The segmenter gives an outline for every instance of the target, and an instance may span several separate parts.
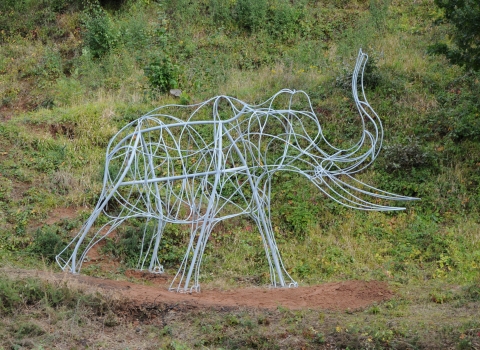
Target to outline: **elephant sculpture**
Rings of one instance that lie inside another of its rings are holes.
[[[182,224],[191,226],[190,237],[183,259],[169,289],[182,292],[200,291],[199,277],[203,254],[210,234],[215,225],[224,220],[240,215],[249,215],[256,224],[261,236],[270,270],[271,283],[275,287],[298,286],[284,267],[275,239],[271,223],[270,198],[272,175],[278,171],[289,171],[306,177],[321,191],[341,205],[362,210],[398,210],[405,209],[377,204],[382,200],[410,200],[415,199],[386,192],[372,187],[354,178],[354,174],[363,170],[375,160],[382,146],[383,132],[381,121],[367,101],[363,87],[363,73],[368,57],[360,49],[352,79],[352,93],[361,121],[362,133],[357,141],[345,149],[334,147],[324,136],[308,95],[302,91],[282,90],[260,105],[249,105],[233,97],[217,96],[202,103],[188,106],[170,105],[159,107],[122,128],[110,141],[107,150],[102,193],[94,210],[75,238],[56,258],[63,270],[78,273],[90,248],[106,237],[127,219],[140,218],[155,222],[153,232],[144,232],[142,246],[139,256],[138,268],[160,273],[164,271],[158,255],[165,224]],[[94,224],[102,213],[107,219],[103,226]]]

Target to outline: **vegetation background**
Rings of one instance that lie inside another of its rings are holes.
[[[370,55],[365,82],[367,98],[382,120],[386,132],[384,148],[374,165],[359,177],[368,183],[391,192],[422,198],[400,213],[368,213],[343,209],[310,187],[306,180],[284,174],[275,179],[273,223],[285,264],[301,285],[352,279],[388,281],[399,297],[384,304],[346,314],[324,311],[291,312],[280,308],[275,312],[237,310],[220,312],[186,313],[163,327],[137,326],[116,321],[114,303],[99,295],[86,295],[71,289],[5,275],[0,282],[0,343],[7,348],[50,348],[67,339],[73,348],[146,348],[143,339],[150,339],[152,348],[182,349],[197,346],[232,348],[297,348],[301,347],[376,348],[480,348],[480,215],[480,74],[478,70],[478,5],[475,1],[391,0],[163,0],[85,1],[65,0],[2,0],[0,6],[0,264],[4,267],[56,269],[52,259],[87,217],[100,195],[105,146],[119,128],[163,103],[195,103],[217,94],[227,94],[252,103],[263,101],[283,87],[308,91],[328,138],[341,147],[360,135],[361,128],[350,93],[350,78],[357,52],[361,48]],[[268,283],[266,263],[254,226],[246,217],[225,223],[215,231],[205,256],[203,283],[216,288]],[[141,223],[131,222],[105,243],[101,253],[118,264],[110,272],[92,263],[84,273],[121,279],[125,270],[131,267],[140,243]],[[182,254],[168,247],[181,245],[186,236],[182,228],[170,227],[162,247],[164,265],[171,270]],[[75,213],[62,220],[51,220],[59,209],[68,209]],[[109,328],[114,336],[97,336],[98,325]],[[172,87],[183,90],[179,99],[167,93]],[[111,342],[132,333],[121,345]],[[464,4],[469,10],[451,15]]]

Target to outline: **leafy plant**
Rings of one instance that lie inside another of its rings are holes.
[[[84,32],[84,40],[91,53],[94,58],[98,58],[104,55],[116,45],[117,37],[110,19],[108,15],[98,2],[94,0],[87,2],[86,8],[84,11],[84,18],[83,22]]]
[[[300,8],[296,8],[286,0],[275,1],[274,5],[269,8],[269,21],[268,25],[269,31],[274,38],[278,38],[281,40],[292,40],[296,35],[300,27],[299,25],[303,14]]]
[[[149,83],[153,90],[164,93],[178,86],[179,68],[172,60],[170,56],[165,54],[161,56],[154,58],[144,69],[145,74],[148,79]]]
[[[396,170],[409,170],[413,168],[417,168],[427,166],[431,164],[431,157],[428,152],[422,150],[417,140],[413,140],[410,138],[404,143],[400,143],[389,146],[385,146],[383,152],[383,156],[385,160],[385,168],[388,172],[392,172]]]
[[[179,66],[174,61],[172,51],[172,36],[169,31],[169,22],[166,18],[165,14],[162,10],[158,10],[157,15],[158,26],[155,30],[155,36],[154,34],[156,50],[160,53],[151,56],[150,60],[147,65],[143,68],[144,73],[147,78],[151,88],[156,92],[164,93],[174,88],[178,88],[178,82],[180,70]]]
[[[236,0],[234,8],[234,17],[240,27],[247,30],[251,32],[255,32],[264,27],[264,25],[267,15],[267,8],[268,8],[266,0]]]
[[[45,226],[37,230],[35,236],[33,243],[29,248],[30,251],[41,256],[45,259],[50,262],[55,262],[55,257],[68,243],[68,232],[65,228],[55,225],[51,226]]]
[[[431,52],[445,55],[452,63],[466,66],[467,69],[480,70],[480,37],[480,3],[476,0],[435,0],[436,5],[444,10],[444,16],[445,20],[453,25],[453,39],[455,46],[450,46],[444,43],[438,43],[430,47]]]

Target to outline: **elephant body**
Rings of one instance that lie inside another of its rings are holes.
[[[382,210],[403,209],[374,204],[362,198],[368,196],[382,199],[405,200],[413,199],[377,190],[354,179],[352,175],[368,166],[376,157],[381,147],[383,132],[380,121],[366,100],[362,87],[362,99],[358,98],[357,86],[358,74],[363,72],[367,57],[360,51],[352,82],[352,91],[362,122],[363,130],[358,142],[348,149],[338,149],[331,145],[322,134],[322,128],[312,108],[309,97],[302,91],[282,90],[262,104],[252,106],[232,97],[218,96],[200,104],[189,106],[171,105],[163,106],[132,122],[120,130],[111,140],[107,149],[103,190],[95,209],[76,237],[64,251],[57,256],[57,261],[63,269],[77,274],[90,248],[108,235],[127,219],[143,218],[156,224],[147,249],[139,254],[139,269],[148,268],[152,272],[162,272],[158,251],[166,224],[182,224],[191,226],[190,239],[182,262],[170,288],[177,291],[199,291],[199,276],[203,253],[212,229],[220,221],[240,215],[248,215],[254,220],[261,235],[269,266],[272,285],[282,287],[298,285],[284,268],[275,240],[270,219],[270,191],[272,175],[278,171],[291,171],[306,177],[328,196],[343,205],[362,210]],[[93,226],[101,213],[109,218],[108,223],[99,228]]]

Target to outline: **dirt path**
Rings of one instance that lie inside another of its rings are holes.
[[[200,293],[185,294],[168,291],[168,277],[163,275],[155,275],[134,271],[127,271],[127,276],[142,279],[137,283],[110,280],[81,275],[75,275],[60,273],[52,273],[40,271],[10,270],[7,274],[22,277],[37,277],[49,280],[61,281],[101,289],[130,300],[134,304],[140,305],[151,304],[165,304],[191,307],[195,308],[210,307],[245,307],[271,309],[281,306],[290,309],[315,309],[352,310],[364,308],[376,302],[388,300],[394,295],[388,288],[387,283],[375,281],[348,281],[322,284],[315,286],[292,288],[271,289],[265,288],[241,288],[227,291],[211,290],[204,290]],[[140,284],[142,280],[149,280],[150,285]]]

